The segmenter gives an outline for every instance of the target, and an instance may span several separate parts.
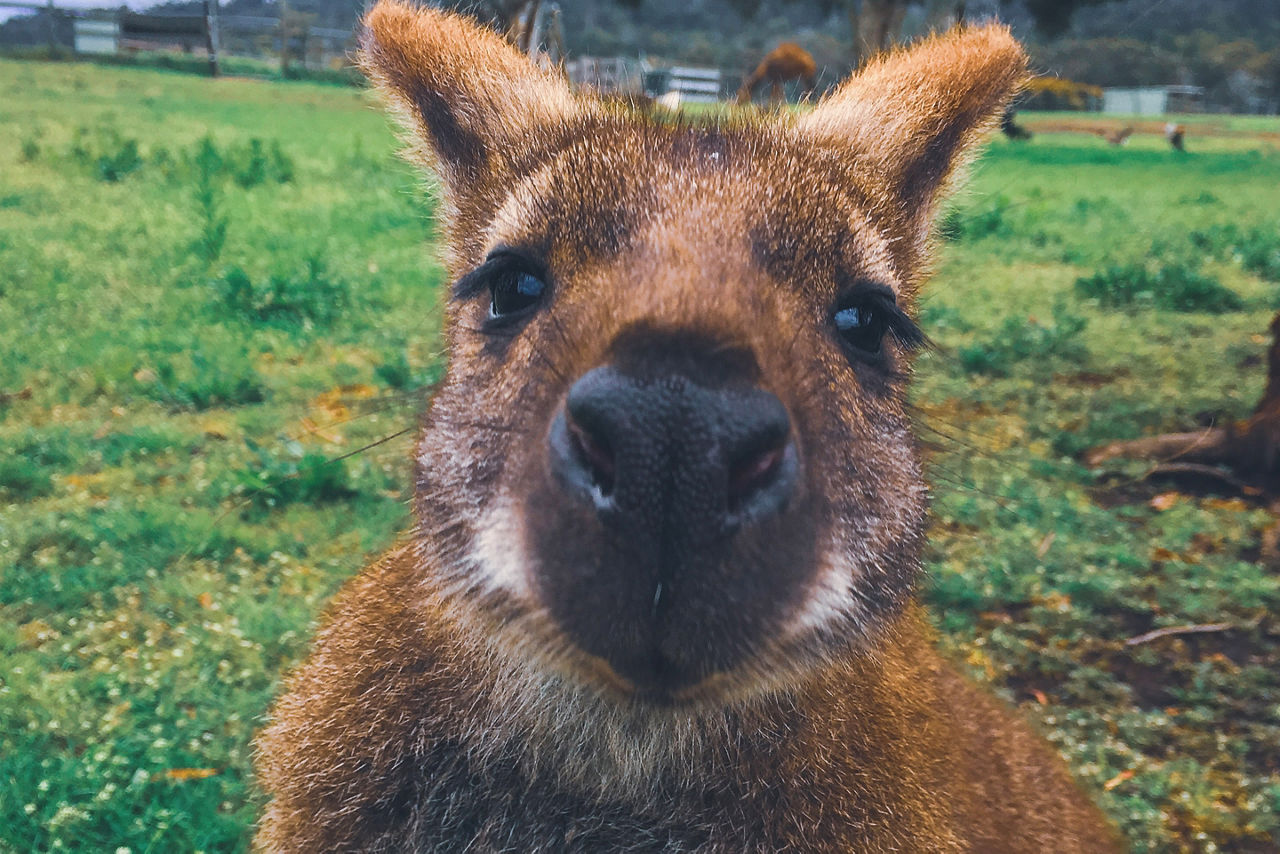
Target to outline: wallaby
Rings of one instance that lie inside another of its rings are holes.
[[[792,42],[783,42],[769,52],[750,75],[745,79],[736,96],[736,104],[741,105],[749,104],[756,89],[766,82],[770,84],[770,103],[776,105],[785,102],[784,83],[793,80],[800,81],[803,93],[809,93],[814,89],[816,82],[817,66],[812,56],[800,46]]]
[[[572,92],[555,73],[535,68],[499,37],[454,15],[383,0],[367,17],[362,64],[408,124],[414,155],[440,173],[446,229],[448,367],[416,444],[414,530],[338,594],[309,658],[292,676],[259,743],[259,779],[270,799],[255,844],[267,851],[754,852],[1115,851],[1114,833],[1033,730],[940,658],[915,598],[928,494],[903,388],[922,334],[912,317],[940,192],[1025,78],[1026,56],[1001,25],[959,30],[876,60],[804,116],[658,120]]]

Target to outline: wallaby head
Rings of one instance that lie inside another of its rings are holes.
[[[912,593],[925,523],[926,491],[904,401],[904,384],[922,335],[912,318],[938,199],[966,154],[1024,79],[1025,55],[1001,25],[961,30],[873,62],[813,110],[796,117],[660,123],[573,93],[557,75],[535,68],[502,40],[454,16],[385,1],[370,13],[362,63],[405,118],[417,156],[441,175],[452,289],[447,308],[448,370],[431,406],[417,452],[416,537],[424,571],[442,579],[459,617],[513,659],[627,705],[698,707],[763,692],[802,678],[815,664],[872,641]]]

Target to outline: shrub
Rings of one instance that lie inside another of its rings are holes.
[[[1280,229],[1253,228],[1246,232],[1232,224],[1215,224],[1204,228],[1191,231],[1188,238],[1193,246],[1213,258],[1234,260],[1247,271],[1265,280],[1280,281]]]
[[[1012,230],[1006,219],[1005,215],[1010,206],[1008,198],[1004,196],[996,196],[986,207],[968,212],[957,208],[950,208],[942,217],[938,228],[940,236],[949,241],[976,240],[991,236],[1008,234]]]
[[[1052,76],[1036,76],[1028,84],[1027,89],[1019,105],[1022,109],[1033,110],[1085,110],[1094,108],[1100,103],[1103,93],[1100,87]]]
[[[1199,271],[1190,262],[1174,261],[1152,270],[1145,265],[1136,263],[1110,266],[1090,276],[1076,279],[1075,291],[1084,298],[1098,300],[1102,305],[1116,307],[1133,307],[1148,306],[1179,312],[1222,313],[1242,309],[1243,302],[1239,295],[1224,286],[1215,278]]]
[[[1188,235],[1188,239],[1194,248],[1214,258],[1222,258],[1227,256],[1231,249],[1240,238],[1240,230],[1232,224],[1220,224],[1216,223],[1204,228],[1192,230]]]
[[[139,152],[137,141],[132,139],[116,139],[110,150],[98,155],[96,162],[96,173],[101,180],[112,183],[117,182],[126,176],[140,169],[143,164],[143,160]]]
[[[155,380],[146,386],[147,392],[151,397],[179,409],[204,410],[218,406],[230,406],[260,402],[265,399],[265,384],[245,352],[221,347],[209,355],[199,349],[177,355],[157,366]]]
[[[345,500],[356,495],[357,491],[351,487],[349,473],[342,459],[329,460],[321,454],[305,452],[296,441],[286,442],[284,456],[272,455],[247,438],[246,444],[256,457],[256,465],[236,473],[236,492],[251,500],[254,506],[260,510],[276,509],[292,503],[321,504]]]
[[[387,386],[399,390],[408,388],[413,378],[412,370],[406,355],[403,351],[397,351],[393,356],[375,367],[374,372],[376,377],[383,381]]]
[[[1088,324],[1084,317],[1069,313],[1063,306],[1054,306],[1052,323],[1047,325],[1034,318],[1007,317],[993,336],[985,341],[972,344],[961,349],[958,356],[961,367],[967,372],[1001,376],[1008,376],[1016,364],[1034,360],[1036,370],[1057,361],[1077,363],[1083,362],[1089,353],[1079,337]]]
[[[285,327],[328,325],[348,303],[348,288],[346,283],[327,274],[325,265],[321,259],[314,257],[307,259],[305,268],[294,275],[272,274],[264,284],[256,284],[242,268],[232,266],[215,284],[223,307],[242,318],[253,322]]]
[[[73,462],[73,457],[65,435],[44,435],[28,432],[9,447],[0,451],[0,498],[23,500],[40,497],[52,493],[52,474]]]
[[[1111,265],[1089,277],[1078,278],[1075,283],[1075,291],[1084,298],[1098,300],[1101,304],[1109,306],[1128,306],[1144,301],[1152,303],[1156,286],[1155,278],[1143,264],[1127,264],[1125,265]]]
[[[277,183],[287,183],[293,179],[294,167],[292,160],[285,155],[277,140],[273,141],[270,148],[265,147],[260,139],[252,138],[245,146],[229,148],[226,159],[226,169],[238,185],[244,188],[251,188],[271,179]]]
[[[86,128],[80,127],[74,133],[68,154],[71,159],[90,168],[95,177],[105,182],[114,183],[139,170],[145,163],[136,139],[122,137],[113,129],[104,130],[91,134]],[[40,152],[33,139],[30,148],[24,142],[24,158],[33,160]]]
[[[228,226],[228,219],[221,209],[221,192],[217,179],[223,167],[223,159],[211,137],[206,136],[199,143],[191,161],[195,176],[194,195],[201,230],[194,244],[195,251],[208,265],[214,263],[220,255],[225,243]]]
[[[1218,314],[1243,309],[1243,301],[1238,294],[1220,283],[1216,278],[1201,272],[1191,265],[1184,263],[1175,263],[1162,266],[1156,273],[1157,287],[1155,297],[1157,307],[1178,312],[1201,312]]]
[[[1267,230],[1255,228],[1240,237],[1234,246],[1235,254],[1243,268],[1260,278],[1270,281],[1280,281],[1280,230]]]

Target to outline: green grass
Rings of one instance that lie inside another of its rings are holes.
[[[335,588],[406,526],[410,440],[405,435],[341,461],[327,462],[410,426],[440,368],[437,354],[442,275],[432,252],[434,206],[419,177],[395,158],[392,131],[365,91],[328,86],[192,77],[153,71],[0,60],[0,381],[0,851],[242,851],[260,802],[250,779],[250,740],[285,670],[304,653],[313,621]],[[1280,579],[1257,562],[1259,535],[1271,516],[1250,502],[1189,494],[1144,479],[1142,464],[1121,464],[1113,477],[1086,471],[1075,456],[1092,444],[1244,415],[1262,392],[1267,323],[1280,303],[1277,120],[1216,118],[1195,124],[1186,156],[1141,133],[1121,150],[1087,134],[1040,133],[1025,146],[996,141],[946,215],[941,261],[920,313],[938,348],[922,357],[914,401],[930,452],[936,497],[926,596],[946,649],[1036,720],[1140,851],[1275,851],[1280,831]],[[1158,626],[1229,621],[1231,631],[1126,646],[1125,640]],[[1176,279],[1183,299],[1162,304],[1155,291]],[[1147,276],[1116,290],[1115,269]]]

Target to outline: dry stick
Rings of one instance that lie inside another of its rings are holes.
[[[1133,440],[1116,441],[1093,449],[1085,454],[1083,462],[1092,467],[1118,457],[1127,457],[1141,459],[1174,459],[1190,455],[1203,459],[1215,459],[1224,453],[1232,436],[1227,428],[1216,427],[1191,432],[1164,434]]]
[[[1125,646],[1135,646],[1164,637],[1188,634],[1219,632],[1235,628],[1232,623],[1214,623],[1167,627],[1154,630],[1131,638],[1125,641]]]
[[[1142,476],[1142,481],[1157,476],[1179,474],[1199,475],[1217,479],[1242,493],[1249,494],[1251,490],[1258,491],[1254,487],[1224,471],[1214,466],[1196,463],[1182,462],[1170,462],[1157,464]]]

